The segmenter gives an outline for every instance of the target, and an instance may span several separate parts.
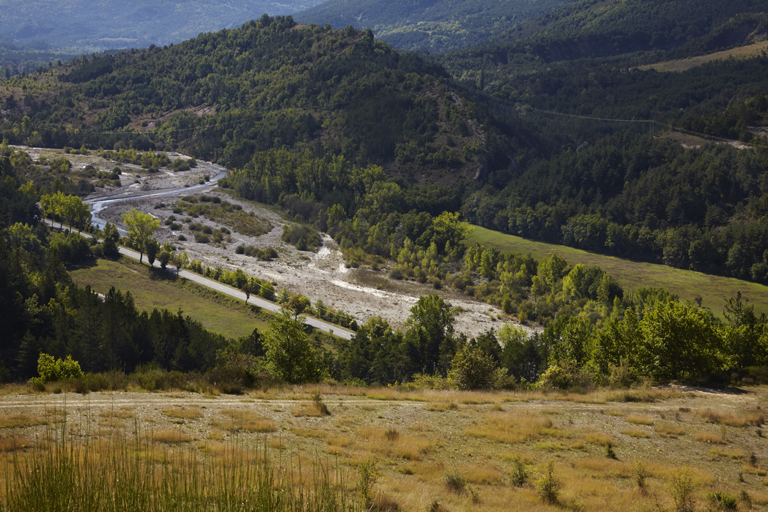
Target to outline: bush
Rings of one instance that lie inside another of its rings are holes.
[[[561,485],[554,475],[554,462],[550,461],[547,466],[547,470],[539,480],[536,485],[537,490],[540,496],[545,503],[555,505],[558,501],[559,490]]]
[[[501,387],[506,379],[506,371],[499,368],[493,358],[485,353],[479,346],[467,343],[457,351],[453,359],[448,378],[451,383],[461,390],[486,389],[497,389]]]
[[[522,486],[527,482],[528,476],[525,465],[519,457],[516,457],[513,461],[513,471],[511,477],[512,484],[518,487]]]
[[[692,512],[695,508],[693,493],[694,489],[693,479],[689,468],[685,467],[678,470],[672,475],[671,484],[670,482],[672,496],[675,503],[675,510],[678,512]]]
[[[44,383],[48,382],[59,381],[65,379],[75,379],[82,378],[84,375],[78,362],[73,360],[70,355],[64,360],[54,360],[53,356],[43,353],[41,353],[38,359],[38,368],[39,380]]]
[[[198,234],[200,233],[196,234],[195,234],[194,238],[197,243],[206,243],[206,244],[210,242],[210,240],[208,236],[204,234]]]
[[[295,246],[298,250],[307,251],[316,251],[321,244],[321,239],[318,232],[309,227],[301,225],[285,225],[283,228],[282,240]]]
[[[460,494],[464,492],[466,485],[463,475],[456,470],[449,470],[445,472],[444,477],[447,487],[452,491]]]

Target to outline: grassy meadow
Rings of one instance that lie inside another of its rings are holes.
[[[758,56],[767,51],[768,51],[768,41],[762,41],[751,45],[747,45],[709,54],[671,61],[667,61],[658,63],[641,66],[638,68],[643,70],[652,69],[661,72],[682,72],[718,60],[726,60],[730,58],[743,59]]]
[[[262,329],[268,327],[269,314],[263,311],[255,312],[254,306],[247,306],[241,302],[182,278],[177,280],[169,274],[126,258],[115,261],[100,259],[93,265],[70,269],[70,273],[74,281],[81,286],[90,285],[92,289],[102,294],[106,294],[112,286],[123,292],[130,292],[133,296],[137,309],[150,311],[154,308],[165,308],[174,312],[181,308],[184,314],[201,322],[208,330],[230,337],[239,337],[251,334],[254,328]]]
[[[539,259],[554,251],[560,253],[571,266],[581,263],[587,266],[599,266],[617,279],[624,289],[630,291],[643,287],[663,288],[677,295],[683,300],[701,297],[703,306],[710,308],[715,315],[721,316],[723,306],[728,298],[734,297],[738,291],[753,304],[757,313],[768,313],[768,287],[763,285],[726,277],[716,276],[649,263],[632,261],[593,253],[565,246],[527,240],[516,236],[504,234],[474,225],[465,243],[471,245],[478,243],[482,246],[494,247],[505,252],[529,253]]]
[[[30,510],[45,510],[41,496],[62,501],[68,492],[79,500],[88,498],[87,481],[100,488],[112,503],[132,504],[140,494],[145,510],[176,510],[174,503],[191,503],[185,510],[337,510],[340,502],[371,510],[405,511],[614,510],[768,510],[768,453],[762,427],[768,388],[752,388],[727,394],[675,388],[597,391],[589,394],[502,392],[413,391],[401,388],[351,388],[317,385],[258,390],[247,395],[214,397],[182,392],[148,393],[133,392],[50,395],[3,394],[0,407],[0,502],[11,511],[21,496],[36,500]],[[278,490],[320,505],[281,507],[263,496],[277,496]],[[50,491],[40,475],[59,486]]]

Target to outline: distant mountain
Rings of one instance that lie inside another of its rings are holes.
[[[393,0],[389,1],[373,0],[330,0],[322,4],[294,15],[295,19],[304,23],[329,24],[338,29],[350,25],[358,29],[371,28],[378,39],[384,40],[396,48],[408,50],[423,50],[431,52],[444,52],[484,43],[497,34],[519,24],[527,22],[574,0]]]
[[[259,18],[262,14],[281,15],[309,8],[318,4],[322,0],[204,0],[134,0],[127,2],[111,0],[8,0],[3,2],[0,20],[0,38],[40,50],[70,50],[75,53],[89,53],[118,48],[137,48],[181,42],[201,33],[236,27],[247,21]]]

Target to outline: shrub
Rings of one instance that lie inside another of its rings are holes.
[[[210,242],[210,240],[208,236],[204,234],[198,234],[200,233],[196,234],[195,234],[194,238],[197,243],[204,243],[206,244]]]
[[[690,469],[686,467],[680,469],[673,474],[670,484],[672,497],[675,503],[675,508],[676,512],[693,512],[695,507],[693,495],[693,491],[694,487]]]
[[[646,487],[646,480],[649,476],[648,472],[646,468],[642,462],[637,462],[634,467],[633,470],[634,477],[639,489],[644,492]]]
[[[326,404],[322,400],[322,396],[319,391],[315,391],[312,396],[315,407],[321,415],[330,415],[330,412]]]
[[[65,379],[75,379],[82,378],[84,375],[77,361],[72,360],[71,355],[64,360],[54,360],[53,356],[43,353],[41,353],[38,359],[38,372],[40,381],[44,383],[49,382],[57,381]]]
[[[444,477],[447,487],[452,491],[460,494],[464,492],[466,486],[466,482],[462,474],[455,470],[449,470],[445,472]]]
[[[547,466],[547,470],[539,480],[536,485],[537,491],[544,502],[550,504],[556,504],[558,501],[559,490],[561,485],[554,475],[554,461],[550,461]]]
[[[737,498],[735,497],[719,491],[711,492],[706,495],[707,499],[716,507],[715,510],[727,511],[728,510],[737,510],[738,506]]]
[[[506,378],[506,370],[498,368],[495,361],[478,346],[469,343],[456,352],[448,378],[457,388],[462,390],[483,389],[498,389]]]
[[[362,498],[366,508],[367,509],[371,508],[373,500],[373,488],[378,478],[378,473],[376,469],[376,461],[372,459],[368,459],[358,467],[358,473],[360,477],[359,487]]]
[[[512,484],[518,487],[522,486],[527,482],[528,476],[525,466],[521,459],[517,456],[513,461],[513,471],[511,477]]]

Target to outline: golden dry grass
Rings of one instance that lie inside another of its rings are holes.
[[[621,433],[631,437],[638,438],[650,438],[651,434],[647,430],[638,428],[634,428],[630,429],[626,429],[621,431]]]
[[[603,432],[593,431],[587,432],[584,436],[585,440],[589,443],[597,445],[605,445],[608,443],[613,441],[612,436]]]
[[[11,452],[27,448],[31,445],[30,441],[24,437],[20,436],[16,436],[4,437],[0,436],[0,452],[6,453],[7,452]]]
[[[161,412],[167,416],[172,418],[181,419],[192,420],[201,418],[203,415],[200,407],[175,407],[173,408],[165,409]]]
[[[723,435],[717,433],[705,431],[698,431],[694,433],[694,440],[714,444],[726,444],[726,441]]]
[[[710,423],[722,424],[737,427],[743,427],[753,425],[762,425],[765,421],[764,413],[752,412],[733,413],[707,409],[702,411],[698,411],[698,415]]]
[[[433,402],[428,404],[425,408],[425,410],[433,412],[443,412],[447,411],[456,410],[459,408],[456,402]]]
[[[537,411],[521,410],[513,414],[497,413],[491,413],[484,415],[482,421],[466,430],[467,435],[475,437],[481,437],[504,443],[521,443],[545,434],[554,435],[558,432],[550,418],[541,416]]]
[[[732,459],[740,459],[746,457],[743,451],[739,449],[731,449],[717,448],[709,449],[709,453],[716,456],[721,457]]]
[[[189,435],[182,431],[177,429],[162,429],[150,433],[150,437],[154,442],[170,444],[191,442],[193,440]]]
[[[50,422],[50,418],[47,419],[38,415],[34,415],[21,413],[22,414],[14,414],[7,416],[0,416],[0,428],[23,428],[41,425],[45,425]]]
[[[259,414],[253,411],[243,410],[228,409],[220,412],[229,418],[229,420],[213,421],[211,425],[227,430],[236,431],[267,433],[276,431],[277,427],[274,421]]]
[[[627,422],[640,425],[654,425],[654,419],[648,415],[634,414],[629,414],[624,418]]]
[[[754,429],[725,427],[728,423],[714,425],[698,412],[709,409],[739,416],[752,411],[768,397],[768,387],[734,397],[716,393],[674,395],[664,405],[640,403],[604,407],[600,399],[606,392],[582,400],[560,393],[488,393],[474,399],[469,395],[439,391],[383,390],[388,399],[374,402],[363,394],[383,391],[356,389],[352,395],[323,386],[323,395],[334,410],[329,419],[292,415],[295,408],[305,404],[316,388],[304,387],[270,391],[266,403],[251,394],[246,402],[233,406],[230,401],[207,400],[204,416],[212,418],[204,423],[186,422],[177,429],[194,442],[173,441],[146,449],[142,456],[161,465],[168,452],[188,452],[198,460],[222,460],[232,445],[261,443],[286,453],[319,454],[339,463],[345,475],[345,487],[357,497],[359,480],[357,469],[363,461],[375,460],[378,476],[373,492],[385,507],[397,507],[401,510],[429,510],[435,500],[443,510],[457,511],[560,510],[674,510],[670,482],[681,461],[699,470],[691,470],[698,509],[705,509],[704,495],[721,486],[734,496],[745,490],[753,499],[754,508],[760,510],[759,492],[762,488],[763,442]],[[550,459],[555,460],[555,476],[562,485],[558,507],[544,505],[535,488]],[[173,418],[161,412],[165,407],[151,406],[134,415],[145,419],[144,410],[157,411],[151,419],[157,432],[168,426]],[[446,492],[445,473],[452,470],[461,475],[467,485],[464,493]],[[262,422],[285,432],[257,440],[259,430],[245,430],[248,422]],[[511,477],[517,460],[522,461],[529,477],[524,487],[514,487]],[[696,432],[727,433],[727,445],[693,439]],[[648,470],[644,493],[635,484],[635,467],[639,461]],[[618,460],[607,458],[606,445],[611,443]],[[112,430],[99,433],[108,441],[116,435]],[[749,459],[753,452],[759,457],[753,465]]]
[[[655,424],[654,429],[656,433],[664,437],[671,438],[677,438],[685,433],[685,429],[683,425],[667,422]]]

